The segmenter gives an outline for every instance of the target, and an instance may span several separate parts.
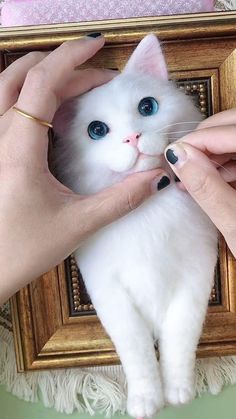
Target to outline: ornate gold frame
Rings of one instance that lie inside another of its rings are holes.
[[[2,28],[0,32],[1,69],[22,54],[32,49],[52,49],[63,41],[80,37],[91,31],[102,31],[106,38],[106,46],[97,56],[90,60],[88,65],[105,66],[111,68],[121,68],[139,40],[149,32],[154,32],[162,40],[169,69],[173,78],[185,79],[208,78],[211,87],[212,107],[214,112],[236,106],[236,81],[235,77],[236,45],[236,12],[225,12],[165,17],[133,19],[74,24],[56,25],[10,29]],[[74,317],[70,313],[64,263],[27,286],[11,299],[17,362],[19,371],[48,368],[111,364],[119,361],[112,344],[95,315],[89,313],[89,306],[84,310],[88,312],[85,316]],[[198,351],[198,356],[210,356],[236,354],[236,263],[222,239],[220,245],[221,303],[210,307]],[[74,267],[71,274],[76,291],[76,276]]]
[[[205,38],[209,33],[212,36],[224,36],[225,34],[234,36],[236,15],[235,11],[219,12],[153,17],[134,18],[114,20],[109,20],[66,24],[48,25],[7,28],[2,27],[0,31],[0,49],[11,50],[31,50],[35,48],[46,48],[56,46],[64,41],[74,39],[83,36],[89,32],[100,31],[105,35],[108,40],[110,45],[114,44],[131,43],[136,42],[148,33],[154,31],[160,39],[171,40],[175,40],[177,31],[179,39],[192,39],[194,31],[194,38]]]

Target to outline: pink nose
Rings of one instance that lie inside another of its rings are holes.
[[[136,147],[137,147],[138,142],[141,135],[140,133],[134,133],[126,137],[123,141],[124,143],[128,143],[133,146]]]

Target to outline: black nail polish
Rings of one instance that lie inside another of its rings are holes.
[[[174,178],[175,182],[180,182],[180,180],[175,174]]]
[[[158,182],[157,186],[157,190],[159,191],[163,189],[169,185],[170,184],[170,180],[167,176],[163,176],[159,182]]]
[[[89,37],[96,38],[102,35],[100,32],[93,32],[95,33],[90,33],[86,35]]]
[[[178,161],[178,157],[175,155],[173,150],[172,149],[168,149],[166,152],[166,157],[168,161],[172,164],[174,164]]]

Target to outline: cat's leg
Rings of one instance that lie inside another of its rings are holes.
[[[150,417],[164,406],[162,387],[160,376],[159,365],[157,360],[152,336],[148,326],[128,295],[122,285],[113,281],[112,285],[108,284],[104,288],[104,282],[95,293],[92,289],[90,294],[99,317],[109,335],[114,343],[124,369],[128,386],[128,393],[127,410],[130,415],[136,417]]]
[[[208,298],[211,286],[211,278],[209,278],[209,273],[199,280],[198,275],[191,273],[191,285],[188,277],[173,297],[166,314],[162,325],[159,343],[161,371],[163,380],[163,386],[165,401],[170,404],[175,405],[183,404],[187,403],[193,399],[195,395],[195,367],[196,351],[198,343],[200,337],[208,303]]]

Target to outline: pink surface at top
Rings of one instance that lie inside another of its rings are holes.
[[[76,22],[136,17],[152,16],[176,14],[193,13],[206,12],[214,10],[214,0],[118,0],[26,0],[4,0],[2,7],[2,13],[1,20],[3,26],[9,26],[32,25],[56,23]]]

